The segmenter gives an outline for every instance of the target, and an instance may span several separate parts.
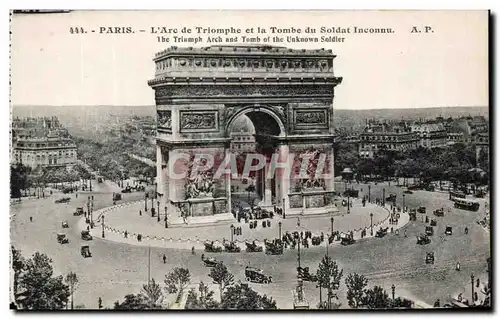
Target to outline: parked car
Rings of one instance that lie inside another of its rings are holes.
[[[57,203],[67,203],[71,201],[71,198],[69,197],[65,197],[58,199],[53,202]]]
[[[69,228],[68,222],[67,221],[63,221],[61,224],[62,228]]]
[[[422,245],[430,244],[431,240],[427,235],[428,234],[422,234],[418,236],[417,237],[417,244]]]
[[[447,235],[452,235],[452,227],[450,226],[446,226],[445,233]]]
[[[218,264],[223,262],[219,261],[218,261],[214,258],[213,257],[205,258],[204,254],[202,254],[201,257],[202,262],[203,262],[206,267],[214,267]]]
[[[85,230],[81,232],[81,239],[87,241],[92,240],[92,237],[89,231]]]
[[[90,247],[87,245],[83,245],[85,246],[81,246],[81,255],[85,258],[92,257],[92,255],[90,251]]]
[[[432,236],[434,234],[434,230],[432,226],[426,226],[425,230],[425,234],[429,236]]]
[[[66,244],[70,242],[69,241],[67,237],[66,238],[66,234],[62,233],[58,233],[57,235],[57,239],[58,243],[62,244]]]
[[[80,216],[84,214],[84,210],[83,207],[77,207],[76,211],[72,214],[75,216]]]
[[[434,256],[434,252],[429,252],[426,254],[426,258],[425,260],[426,264],[434,264],[434,260],[435,260]]]

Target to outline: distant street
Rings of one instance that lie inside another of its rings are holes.
[[[417,214],[418,220],[409,224],[397,235],[389,235],[381,239],[376,238],[361,240],[350,246],[331,246],[328,253],[344,268],[344,279],[351,271],[363,274],[369,278],[369,287],[379,283],[389,291],[392,284],[396,285],[396,295],[414,298],[432,305],[439,297],[442,302],[462,291],[466,297],[470,294],[469,284],[471,272],[477,277],[485,275],[486,259],[490,255],[488,233],[474,222],[483,217],[484,200],[478,213],[453,209],[447,193],[417,191],[405,197],[405,204],[411,208],[423,205],[427,206],[427,214],[431,219],[433,209],[444,207],[446,212],[444,217],[436,218],[438,223],[431,243],[426,246],[417,246],[415,236],[424,231],[424,223],[420,220],[421,214]],[[88,194],[80,194],[77,200],[73,193],[70,204],[55,204],[54,200],[64,195],[55,193],[51,198],[27,200],[12,206],[11,238],[14,245],[26,256],[39,251],[47,254],[53,261],[56,274],[65,274],[71,271],[76,272],[81,283],[75,295],[75,304],[84,304],[88,308],[96,308],[99,296],[103,299],[103,305],[111,308],[115,300],[122,300],[126,293],[138,293],[142,285],[147,282],[148,266],[148,248],[106,241],[97,238],[88,243],[94,256],[84,259],[80,254],[80,246],[83,242],[76,227],[79,217],[71,216],[77,206],[84,206]],[[244,266],[249,264],[258,267],[273,276],[273,284],[250,284],[256,291],[270,295],[276,300],[279,308],[292,308],[291,290],[296,286],[297,251],[288,249],[282,256],[270,256],[263,253],[210,254],[223,261],[233,273],[237,280],[244,281]],[[208,275],[209,269],[202,265],[199,254],[193,255],[187,250],[166,249],[152,247],[151,276],[162,283],[165,273],[176,267],[188,267],[192,275],[192,282],[209,281]],[[301,265],[310,267],[313,273],[327,249],[323,246],[301,250]],[[313,283],[305,283],[305,294],[313,307],[319,302],[319,291]],[[111,192],[95,194],[95,210],[112,205]],[[386,197],[390,193],[396,193],[398,205],[402,205],[402,188],[386,187]],[[56,232],[66,232],[70,241],[68,245],[59,245],[56,240]],[[382,196],[382,185],[371,185],[371,199]],[[425,254],[433,250],[437,259],[434,265],[425,265]],[[143,199],[143,193],[123,194],[124,201]],[[347,307],[345,296],[345,285],[342,280],[340,296],[343,307]],[[453,236],[444,236],[444,230],[447,224],[453,227]],[[61,220],[68,220],[71,228],[62,230]],[[353,185],[358,189],[363,188],[363,193],[367,191],[367,185]],[[456,261],[461,263],[462,271],[455,271]],[[160,259],[165,252],[167,256],[167,265]],[[466,225],[469,229],[469,235],[464,235],[463,230]],[[29,216],[33,216],[33,223],[29,223]],[[408,237],[404,237],[405,229]],[[343,184],[339,184],[340,191]]]

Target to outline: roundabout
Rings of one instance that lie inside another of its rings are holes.
[[[363,208],[362,201],[355,199],[349,213],[346,207],[340,207],[338,213],[309,216],[305,215],[295,216],[288,216],[284,219],[279,215],[275,214],[272,218],[252,221],[258,226],[250,229],[251,219],[248,224],[243,221],[239,222],[233,218],[233,222],[209,222],[211,216],[207,217],[207,222],[203,224],[191,224],[188,217],[185,225],[177,225],[173,227],[165,228],[164,217],[159,222],[157,216],[153,217],[150,212],[144,213],[144,201],[136,201],[117,205],[94,212],[95,227],[90,230],[93,237],[102,238],[104,229],[104,240],[135,245],[167,248],[203,250],[205,241],[214,242],[220,245],[225,241],[234,241],[237,246],[245,250],[245,241],[254,242],[260,246],[264,246],[264,240],[271,240],[282,237],[286,232],[303,232],[310,231],[315,237],[323,234],[327,237],[333,230],[342,233],[348,233],[352,231],[355,239],[360,239],[362,230],[366,230],[367,237],[371,237],[370,232],[372,224],[374,233],[381,227],[387,227],[395,229],[402,227],[408,222],[408,215],[403,213],[397,225],[389,225],[389,204],[385,207],[368,203]],[[78,223],[78,227],[82,230],[88,229],[84,217]],[[241,228],[241,235],[232,233],[234,228]],[[102,222],[101,216],[104,216],[104,228]]]

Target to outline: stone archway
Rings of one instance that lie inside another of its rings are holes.
[[[247,114],[258,127],[256,136],[260,144],[278,151],[283,156],[308,154],[317,160],[324,155],[326,168],[333,175],[333,101],[335,88],[343,79],[333,75],[333,61],[335,57],[330,50],[294,50],[282,47],[260,46],[214,46],[203,48],[184,48],[172,47],[156,54],[154,61],[156,65],[155,78],[147,83],[155,90],[158,126],[157,131],[157,164],[158,192],[169,215],[176,216],[183,211],[195,216],[218,214],[231,211],[230,179],[213,179],[209,171],[200,177],[173,179],[168,170],[173,168],[189,170],[193,164],[188,162],[201,153],[208,154],[219,160],[228,156],[230,138],[227,133],[228,126],[239,114]],[[283,175],[277,182],[281,190],[280,201],[287,210],[303,212],[307,210],[331,205],[332,200],[326,199],[334,193],[333,179],[320,179],[310,174],[304,178],[290,179]],[[179,164],[178,156],[187,153],[186,163]]]

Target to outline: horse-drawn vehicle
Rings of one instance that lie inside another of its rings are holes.
[[[245,276],[247,281],[252,282],[262,283],[266,284],[272,282],[272,276],[265,275],[261,269],[256,268],[247,266],[245,269]]]
[[[434,252],[429,252],[426,254],[426,258],[425,260],[426,264],[434,264]]]
[[[63,233],[58,233],[57,236],[57,240],[59,244],[65,244],[69,243],[69,239],[65,236],[67,235]]]
[[[425,230],[425,234],[429,236],[432,236],[434,234],[434,230],[432,226],[426,226]]]
[[[386,234],[387,236],[388,228],[389,227],[382,228],[381,226],[380,229],[376,231],[375,237],[381,238],[385,236]]]
[[[297,277],[302,280],[305,281],[313,282],[317,280],[317,277],[314,275],[310,274],[309,269],[309,267],[297,267],[297,271],[298,273]]]
[[[271,242],[269,242],[266,240],[264,241],[266,249],[265,248],[265,252],[266,254],[275,255],[279,255],[283,254],[283,250],[284,250],[283,244],[280,239],[276,239]]]
[[[214,267],[218,264],[223,262],[219,261],[218,261],[214,258],[213,257],[205,258],[204,254],[202,254],[201,257],[202,262],[203,262],[206,267]]]
[[[417,236],[417,244],[422,245],[430,244],[431,240],[426,234],[419,234],[421,235]]]
[[[241,248],[236,245],[234,241],[226,241],[223,243],[225,250],[225,252],[232,253],[234,253],[241,252]]]
[[[251,243],[247,241],[245,242],[246,246],[246,252],[262,252],[263,250],[264,249],[260,246],[256,245],[255,241],[251,242]]]
[[[92,240],[92,237],[89,231],[87,230],[83,230],[81,233],[81,239],[87,241]]]
[[[352,235],[348,233],[342,233],[340,234],[341,244],[344,245],[350,245],[354,243],[355,241]]]
[[[216,244],[212,241],[206,241],[204,244],[205,248],[205,252],[222,252],[222,247],[215,245]]]
[[[87,245],[83,245],[85,246],[81,246],[81,255],[85,258],[92,257],[92,255],[90,251],[90,247]]]

